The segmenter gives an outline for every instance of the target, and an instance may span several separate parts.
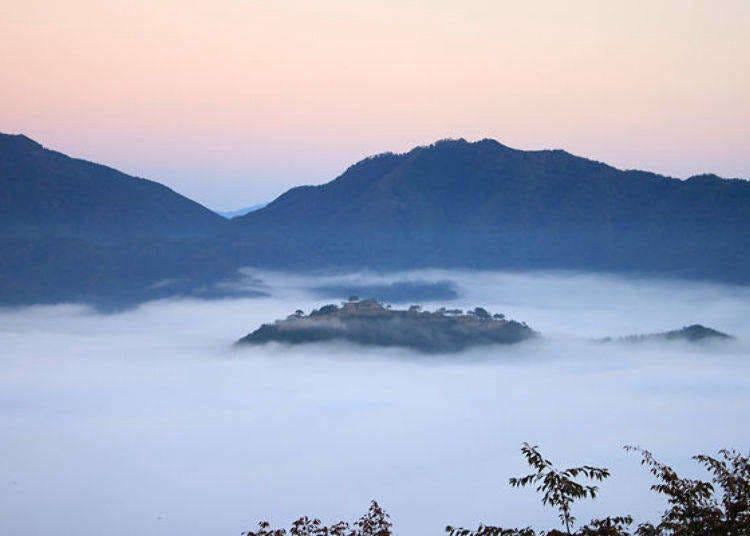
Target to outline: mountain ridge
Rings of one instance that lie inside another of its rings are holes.
[[[83,159],[74,158],[50,149],[22,134],[14,135],[0,134],[0,221],[6,233],[11,228],[27,232],[31,230],[78,235],[107,233],[120,236],[137,235],[169,235],[214,234],[225,220],[198,203],[155,181],[128,175],[113,168]]]
[[[355,163],[326,185],[293,187],[262,209],[229,220],[160,184],[51,150],[24,135],[0,135],[0,245],[5,253],[0,259],[0,304],[41,303],[64,301],[106,301],[131,303],[175,294],[210,295],[213,284],[233,276],[240,267],[327,271],[439,268],[524,270],[557,269],[701,279],[750,284],[750,181],[724,178],[701,173],[684,180],[638,170],[623,170],[558,149],[521,151],[492,140],[443,140],[402,153],[381,153]],[[174,285],[161,285],[164,280],[179,281]]]
[[[623,170],[561,150],[521,151],[488,139],[477,141],[445,140],[400,154],[386,153],[357,162],[328,184],[293,188],[262,209],[232,221],[238,256],[243,257],[243,241],[271,241],[276,247],[261,245],[255,261],[276,265],[291,262],[297,266],[332,266],[390,268],[435,267],[476,267],[492,269],[572,269],[677,274],[747,282],[750,269],[750,218],[750,183],[741,179],[723,179],[707,173],[683,180],[638,170]]]
[[[14,305],[36,303],[85,302],[112,308],[179,293],[192,293],[233,271],[222,258],[210,258],[208,238],[217,236],[226,220],[199,204],[154,181],[130,176],[112,168],[53,151],[24,135],[0,135],[0,252],[0,305]],[[158,285],[162,280],[174,280],[175,284],[168,288]]]

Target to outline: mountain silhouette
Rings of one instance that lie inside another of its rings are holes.
[[[0,250],[0,303],[7,304],[71,301],[91,302],[107,307],[124,305],[177,293],[188,293],[230,271],[221,258],[207,258],[211,245],[206,239],[215,237],[226,223],[225,219],[197,203],[156,182],[129,176],[106,166],[72,158],[46,148],[25,136],[0,134]]]
[[[9,231],[37,233],[50,232],[57,234],[130,237],[135,236],[182,236],[200,234],[215,234],[224,222],[223,218],[197,203],[156,182],[129,176],[111,168],[86,161],[72,158],[46,148],[25,136],[0,134],[0,225],[6,235]]]
[[[234,292],[219,284],[245,266],[291,270],[416,269],[426,267],[474,269],[561,269],[705,279],[744,284],[750,283],[750,182],[702,174],[683,181],[643,171],[625,171],[560,150],[520,151],[493,141],[445,140],[401,154],[386,153],[361,160],[328,184],[293,188],[260,210],[228,220],[156,182],[131,177],[113,169],[51,151],[22,135],[0,135],[0,305],[81,301],[108,307],[128,306],[149,299],[177,295],[221,296]]]
[[[238,256],[274,266],[377,268],[457,267],[470,268],[606,270],[750,282],[750,182],[704,175],[681,180],[641,171],[625,171],[559,150],[524,151],[513,149],[489,139],[471,143],[461,139],[443,141],[402,154],[388,153],[368,158],[347,169],[339,178],[320,186],[306,186],[292,189],[262,209],[231,221]]]

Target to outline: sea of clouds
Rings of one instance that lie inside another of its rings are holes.
[[[555,524],[555,513],[544,509],[532,491],[510,489],[506,479],[526,472],[519,450],[523,441],[539,444],[546,455],[561,465],[585,463],[609,466],[614,473],[597,500],[580,505],[578,517],[631,513],[639,519],[656,516],[663,504],[648,489],[650,478],[635,455],[622,452],[623,444],[640,444],[690,475],[702,475],[689,456],[730,446],[748,451],[750,434],[750,289],[720,285],[558,273],[515,274],[484,272],[428,271],[386,275],[368,274],[320,277],[255,272],[271,297],[214,301],[174,300],[154,302],[116,314],[100,314],[82,305],[64,305],[0,310],[0,534],[153,535],[238,535],[262,518],[281,525],[304,513],[327,521],[356,518],[375,497],[392,516],[398,535],[440,534],[446,524],[474,526],[481,521],[509,526]],[[231,343],[266,322],[333,301],[312,291],[319,286],[385,284],[395,281],[452,281],[460,297],[447,302],[424,303],[425,308],[481,306],[527,323],[545,337],[515,346],[480,348],[448,356],[428,356],[404,350],[364,348],[343,344],[233,348]],[[676,329],[696,322],[736,335],[735,341],[694,345],[685,343],[601,344],[592,339]]]

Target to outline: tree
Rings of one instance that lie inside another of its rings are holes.
[[[712,482],[722,490],[720,505],[723,524],[728,534],[745,536],[750,535],[750,458],[734,450],[724,449],[718,452],[721,458],[715,458],[705,455],[699,455],[692,457],[703,465],[712,475]]]
[[[392,523],[389,516],[375,500],[372,500],[367,513],[354,523],[354,531],[350,533],[353,536],[391,536]]]
[[[491,318],[491,316],[487,310],[481,307],[476,307],[473,312],[478,318],[483,319],[487,319]]]
[[[288,532],[289,536],[392,536],[392,523],[389,516],[381,506],[373,499],[367,512],[352,524],[340,521],[329,526],[323,525],[320,519],[304,516],[294,521]],[[258,522],[258,529],[242,532],[242,536],[287,536],[287,529],[272,529],[267,521]]]
[[[718,459],[704,454],[692,457],[703,465],[712,475],[712,482],[680,477],[673,468],[656,460],[652,453],[639,447],[625,446],[626,451],[634,451],[641,454],[641,464],[648,467],[651,474],[656,477],[657,483],[651,486],[652,490],[665,496],[669,507],[662,515],[661,520],[656,526],[646,522],[639,527],[637,532],[638,536],[750,536],[750,459],[734,450],[720,450]],[[717,497],[716,486],[721,489],[721,498]]]
[[[567,534],[571,534],[571,530],[576,518],[571,513],[572,504],[579,499],[590,497],[595,498],[598,491],[598,486],[584,485],[573,480],[580,476],[593,480],[601,481],[610,476],[609,469],[585,465],[560,471],[548,460],[543,457],[537,447],[524,443],[521,451],[534,472],[519,478],[512,478],[508,481],[512,487],[524,487],[530,485],[536,485],[536,491],[542,493],[542,503],[558,509],[560,519],[566,530]]]
[[[599,520],[593,520],[576,532],[571,532],[575,519],[571,512],[572,504],[578,499],[590,497],[595,498],[599,489],[595,486],[581,484],[574,479],[580,476],[593,480],[602,481],[610,475],[608,469],[586,465],[559,470],[548,460],[544,458],[537,447],[524,443],[521,450],[527,462],[534,471],[528,475],[508,480],[512,487],[536,486],[536,491],[542,493],[542,503],[557,508],[565,532],[555,529],[539,532],[539,536],[563,536],[575,534],[577,536],[630,536],[627,527],[633,521],[629,516],[609,517]],[[496,526],[481,525],[475,531],[462,528],[446,527],[446,532],[451,536],[537,536],[536,532],[531,528],[504,528]]]
[[[641,448],[628,446],[626,450],[641,453],[641,462],[658,479],[651,489],[667,498],[668,507],[656,525],[648,522],[639,524],[633,533],[629,531],[634,519],[627,515],[595,519],[573,532],[576,519],[572,514],[572,505],[579,499],[597,497],[599,487],[576,482],[579,477],[601,482],[610,475],[608,469],[586,465],[559,470],[539,452],[538,447],[524,443],[521,450],[533,473],[509,480],[512,487],[535,486],[536,491],[542,494],[542,503],[557,508],[564,531],[554,529],[538,532],[531,528],[507,528],[481,524],[474,530],[449,526],[445,529],[449,536],[750,536],[750,459],[735,450],[720,450],[718,456],[698,455],[693,457],[711,474],[711,482],[682,478],[670,467],[656,460],[650,452]],[[324,525],[316,518],[301,517],[293,523],[289,532],[290,536],[392,536],[392,524],[387,513],[373,500],[367,513],[351,525],[342,521],[329,526]],[[258,530],[244,532],[242,536],[286,536],[286,529],[272,529],[266,521],[258,524]]]
[[[445,530],[451,536],[536,536],[536,533],[531,528],[517,529],[506,529],[499,527],[480,524],[477,530],[472,530],[461,528],[455,528],[451,526],[447,526]]]

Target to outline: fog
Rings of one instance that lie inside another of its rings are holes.
[[[531,490],[510,489],[507,479],[527,471],[519,452],[523,440],[538,444],[559,465],[586,463],[610,466],[614,475],[602,485],[601,497],[577,508],[578,517],[631,513],[638,519],[655,517],[663,505],[647,488],[650,480],[636,456],[622,451],[624,444],[640,444],[691,476],[702,474],[689,457],[698,452],[750,445],[750,290],[709,284],[566,274],[423,271],[415,273],[312,277],[256,272],[271,297],[214,301],[173,300],[148,303],[130,311],[104,315],[77,304],[0,310],[0,534],[153,535],[238,535],[263,518],[282,525],[303,514],[319,515],[325,522],[358,517],[375,497],[391,515],[398,535],[441,534],[446,524],[474,526],[481,521],[509,526],[555,524],[555,513],[544,508]],[[422,303],[427,308],[481,306],[527,323],[544,337],[518,345],[480,348],[453,355],[427,356],[404,350],[361,348],[344,344],[234,348],[231,343],[266,322],[334,301],[315,292],[315,288],[381,286],[402,282],[450,281],[460,297],[451,301]],[[591,339],[673,329],[697,322],[738,337],[735,341],[692,345],[686,343],[600,344]]]

